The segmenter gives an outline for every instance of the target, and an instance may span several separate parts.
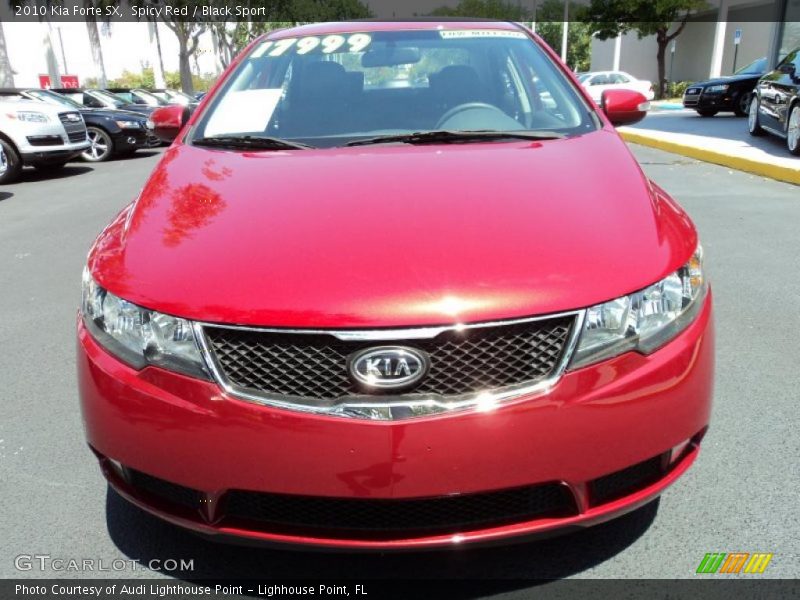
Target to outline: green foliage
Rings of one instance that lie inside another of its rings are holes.
[[[121,76],[108,82],[108,87],[141,88],[149,89],[155,87],[154,77],[152,68],[148,67],[137,73],[124,70]],[[216,77],[210,74],[205,74],[201,76],[192,74],[192,78],[195,90],[207,90],[213,83]],[[166,87],[172,89],[181,89],[180,73],[176,71],[175,72],[166,72],[164,75]],[[96,87],[98,83],[95,78],[88,78],[82,83],[87,87]]]
[[[581,17],[592,25],[592,30],[599,39],[605,40],[630,31],[635,31],[640,38],[668,31],[674,23],[683,21],[684,17],[708,6],[706,0],[592,0]]]
[[[687,81],[680,81],[676,82],[670,82],[667,86],[666,97],[671,98],[682,98],[686,90],[691,84],[693,82]]]
[[[431,12],[431,15],[437,16],[456,17],[462,16],[466,17],[483,18],[516,21],[523,21],[528,19],[529,13],[527,8],[523,8],[520,4],[509,2],[502,0],[463,0],[455,7],[440,7]]]

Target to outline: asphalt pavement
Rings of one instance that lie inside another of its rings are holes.
[[[716,301],[718,364],[713,420],[698,460],[691,470],[657,502],[621,519],[579,533],[543,541],[498,547],[421,554],[357,555],[281,551],[215,544],[149,517],[107,490],[94,458],[84,443],[76,389],[74,324],[80,292],[80,275],[89,245],[104,225],[137,194],[157,160],[158,152],[143,152],[131,159],[89,166],[76,162],[57,175],[44,176],[28,171],[20,183],[0,187],[0,487],[3,509],[0,521],[0,577],[81,577],[87,573],[16,569],[15,556],[45,554],[53,558],[102,559],[107,567],[114,560],[193,559],[193,569],[161,574],[143,567],[94,572],[96,577],[256,577],[375,578],[388,577],[506,578],[495,591],[517,596],[531,595],[526,578],[692,578],[705,552],[774,552],[774,557],[763,577],[798,577],[800,573],[800,513],[797,509],[800,484],[798,332],[800,328],[800,188],[634,145],[633,150],[647,173],[684,205],[700,229]]]

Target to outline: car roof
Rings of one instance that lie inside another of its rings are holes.
[[[440,28],[455,29],[480,29],[514,31],[524,31],[523,27],[514,23],[505,21],[490,21],[479,19],[454,18],[453,20],[446,19],[433,21],[429,20],[382,21],[360,20],[341,22],[315,23],[284,29],[276,30],[263,35],[262,39],[277,39],[302,35],[320,35],[341,33],[414,30],[435,30]]]

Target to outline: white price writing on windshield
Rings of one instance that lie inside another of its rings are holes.
[[[298,55],[305,55],[318,49],[324,54],[331,54],[343,48],[348,52],[356,53],[364,51],[371,43],[371,36],[364,33],[357,33],[346,37],[342,35],[330,35],[323,37],[311,36],[300,38],[286,38],[274,41],[269,40],[264,42],[251,53],[251,58],[259,58],[265,55],[272,57],[278,57],[292,50]]]

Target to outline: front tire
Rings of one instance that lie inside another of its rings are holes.
[[[696,112],[702,117],[707,118],[714,117],[718,112],[717,110],[709,109],[701,109]]]
[[[758,97],[754,96],[750,103],[748,114],[748,130],[751,136],[758,137],[763,136],[765,132],[760,126],[759,113],[759,107],[760,103]]]
[[[22,170],[22,162],[20,157],[13,145],[0,137],[0,148],[2,151],[2,156],[0,156],[0,184],[12,183],[18,179]]]
[[[87,136],[90,142],[90,146],[81,154],[81,158],[85,161],[90,162],[102,162],[110,159],[114,152],[114,147],[113,142],[109,134],[102,129],[95,127],[87,127]]]
[[[734,104],[734,112],[736,116],[740,117],[744,117],[749,116],[749,111],[751,100],[751,95],[746,92],[742,92],[736,100]]]
[[[787,147],[790,153],[796,156],[800,156],[800,104],[795,104],[790,111],[787,130]]]

